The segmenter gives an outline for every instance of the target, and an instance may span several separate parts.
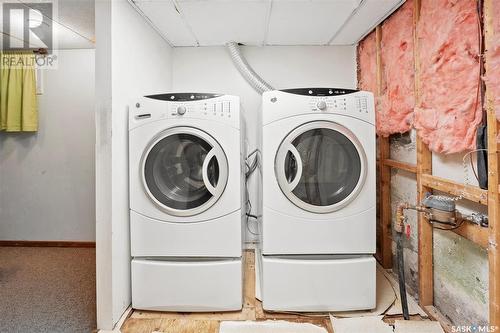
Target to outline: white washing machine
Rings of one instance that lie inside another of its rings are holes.
[[[373,257],[376,245],[376,154],[375,119],[373,95],[368,92],[330,88],[308,88],[267,92],[263,94],[262,127],[262,167],[263,173],[262,224],[262,240],[259,259],[261,288],[264,309],[284,311],[342,311],[375,308],[376,263]]]
[[[235,96],[192,93],[176,93],[146,96],[135,101],[129,106],[130,219],[132,270],[132,306],[137,309],[171,311],[226,311],[242,309],[242,257],[243,231],[242,224],[245,220],[244,161],[244,151],[242,143],[244,124],[240,112],[239,98]]]

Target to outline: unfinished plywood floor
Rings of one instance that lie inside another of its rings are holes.
[[[292,322],[309,323],[326,328],[329,333],[333,333],[329,316],[327,313],[314,315],[308,315],[268,312],[263,310],[261,302],[255,299],[255,260],[253,251],[245,251],[246,260],[244,288],[244,302],[242,311],[232,312],[194,313],[172,313],[134,310],[129,317],[124,323],[121,328],[121,333],[151,333],[156,331],[164,333],[219,333],[219,326],[221,321],[248,320],[256,321],[271,320],[284,320]],[[385,321],[391,324],[397,319],[401,319],[400,316],[383,318]],[[420,320],[420,316],[412,316],[412,319]]]

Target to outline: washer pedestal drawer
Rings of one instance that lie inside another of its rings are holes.
[[[314,312],[363,310],[376,308],[376,260],[371,256],[278,256],[274,257],[262,256],[262,290],[263,306],[264,310],[285,311],[297,311]]]
[[[132,307],[136,309],[148,310],[190,312],[225,311],[241,310],[242,306],[242,262],[240,257],[233,259],[198,259],[160,260],[132,259]]]

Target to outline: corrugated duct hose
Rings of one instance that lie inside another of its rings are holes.
[[[274,90],[275,89],[266,82],[252,69],[243,56],[239,47],[239,44],[235,42],[228,42],[226,45],[227,47],[233,62],[236,67],[241,74],[246,80],[255,90],[261,94],[266,91]]]
[[[226,45],[234,65],[249,84],[260,94],[264,93],[275,89],[262,79],[250,66],[242,54],[238,43],[234,42],[228,42]],[[249,170],[246,174],[246,183],[256,168],[260,168],[259,163],[259,157],[260,151],[256,149],[246,157],[246,162]],[[249,209],[247,212],[247,228],[249,232],[257,236],[258,234],[251,231],[248,224],[248,218],[252,218],[258,221],[257,215],[252,214],[250,200],[247,188],[248,203]],[[249,163],[248,159],[255,154],[253,162]]]

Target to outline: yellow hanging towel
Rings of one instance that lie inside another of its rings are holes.
[[[0,53],[0,129],[9,132],[33,132],[38,130],[38,113],[36,91],[35,64],[35,55],[32,53]]]

